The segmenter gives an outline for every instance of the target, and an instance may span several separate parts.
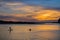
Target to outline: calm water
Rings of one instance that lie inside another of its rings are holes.
[[[60,26],[59,24],[0,24],[0,40],[60,40],[59,36],[60,38],[59,34],[60,36],[60,28],[59,30]],[[8,29],[10,27],[12,27],[13,31],[9,32]],[[32,31],[30,32],[29,30],[31,27]]]

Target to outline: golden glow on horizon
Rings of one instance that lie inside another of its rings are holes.
[[[45,10],[41,12],[43,14],[38,14],[35,16],[34,17],[35,19],[40,20],[57,20],[59,18],[60,14],[60,12],[53,10]]]

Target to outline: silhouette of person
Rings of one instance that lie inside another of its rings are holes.
[[[28,30],[31,31],[31,29]]]
[[[9,32],[13,31],[12,30],[11,26],[10,28],[9,26]]]

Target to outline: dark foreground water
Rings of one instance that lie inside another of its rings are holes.
[[[60,38],[60,28],[59,30],[60,26],[59,24],[0,24],[0,40],[60,40],[59,36]],[[9,32],[11,31],[7,31],[10,30],[7,28],[12,27],[13,31]],[[33,31],[29,31],[30,27],[32,30]]]

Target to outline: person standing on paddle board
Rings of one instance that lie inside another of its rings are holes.
[[[10,26],[9,29],[10,33],[12,30],[12,28]]]

